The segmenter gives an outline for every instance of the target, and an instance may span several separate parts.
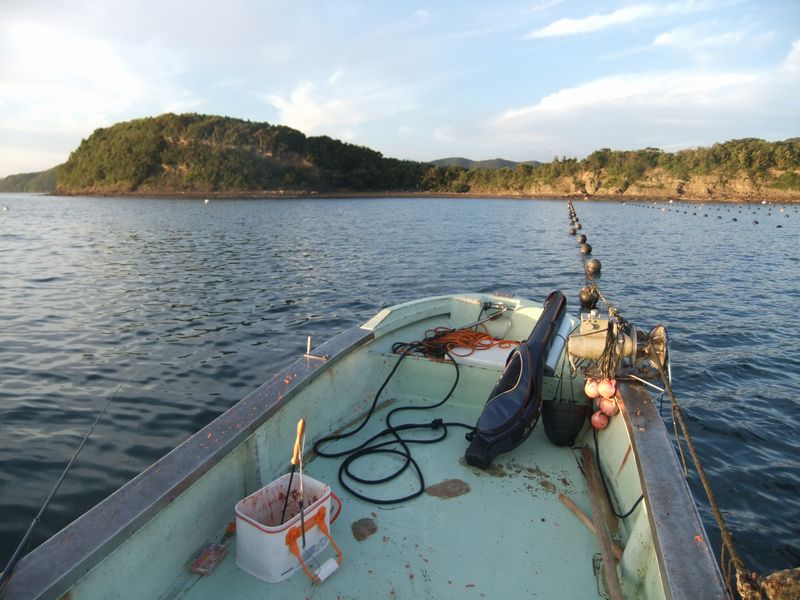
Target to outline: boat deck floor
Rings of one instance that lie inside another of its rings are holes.
[[[500,456],[486,472],[466,465],[462,457],[467,444],[463,428],[451,428],[443,443],[412,445],[412,453],[422,469],[428,491],[417,498],[398,505],[382,506],[357,499],[343,489],[337,477],[340,459],[313,458],[305,466],[305,474],[329,484],[344,505],[330,532],[344,553],[343,565],[321,585],[314,585],[300,570],[287,581],[271,585],[237,568],[235,536],[229,539],[230,552],[211,574],[188,581],[179,597],[189,600],[215,598],[259,599],[276,598],[340,599],[351,598],[593,598],[599,596],[592,560],[600,549],[592,533],[558,500],[561,491],[588,514],[592,513],[584,479],[576,459],[577,451],[550,444],[540,422],[531,437],[516,450]],[[433,411],[424,411],[405,418],[409,421],[442,417],[445,421],[476,422],[477,407],[449,404]],[[379,455],[362,459],[353,469],[374,476],[388,472],[391,456]],[[404,478],[366,491],[367,495],[388,497],[410,493],[411,480]],[[360,440],[384,428],[385,413],[398,404],[390,404],[375,414]],[[334,554],[330,547],[319,556],[320,563]]]

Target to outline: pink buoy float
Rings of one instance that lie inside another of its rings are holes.
[[[609,417],[602,412],[598,411],[592,415],[591,420],[591,424],[595,429],[600,430],[606,428],[609,422]]]
[[[596,398],[600,395],[598,389],[598,382],[591,378],[587,379],[584,387],[584,391],[585,395],[589,398]]]
[[[604,414],[609,417],[615,416],[619,412],[619,408],[615,399],[611,398],[601,397],[599,404],[599,410]]]
[[[597,383],[597,389],[600,396],[607,398],[613,398],[616,392],[616,381],[613,379],[604,379]]]

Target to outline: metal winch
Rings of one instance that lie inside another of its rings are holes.
[[[608,315],[601,315],[597,309],[581,314],[580,328],[569,336],[567,347],[569,353],[576,357],[594,360],[599,359],[605,354],[612,350],[618,356],[635,357],[637,350],[637,342],[635,330],[633,326],[633,338],[622,331],[616,320],[612,320]]]
[[[633,323],[622,322],[613,314],[602,314],[596,309],[581,314],[579,329],[570,334],[567,341],[567,351],[571,361],[582,359],[605,362],[605,369],[610,377],[622,367],[634,368],[647,359],[651,358],[651,353],[655,352],[661,364],[668,365],[668,341],[666,329],[660,324],[646,333],[637,329]]]

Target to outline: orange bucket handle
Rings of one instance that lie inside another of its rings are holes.
[[[297,559],[300,563],[304,571],[311,581],[315,583],[321,583],[321,580],[311,572],[308,566],[303,558],[298,545],[298,540],[302,534],[302,530],[300,526],[294,526],[289,529],[286,536],[286,543],[290,551]],[[306,531],[316,526],[320,528],[321,532],[326,536],[336,552],[336,561],[340,566],[343,560],[343,555],[341,550],[331,536],[326,521],[327,510],[323,505],[310,520],[305,521]],[[340,508],[336,516],[341,512],[341,501],[337,498],[339,500]]]

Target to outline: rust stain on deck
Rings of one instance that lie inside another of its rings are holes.
[[[484,471],[488,474],[494,477],[506,477],[507,475],[503,465],[498,463],[499,464],[492,464]]]
[[[546,478],[541,478],[539,481],[539,485],[547,492],[556,493],[556,487]]]
[[[538,467],[523,467],[522,470],[531,475],[541,478],[547,479],[548,475],[542,469]]]
[[[502,464],[492,464],[484,470],[468,464],[463,456],[458,459],[460,465],[467,467],[472,470],[472,472],[479,476],[486,475],[497,477],[505,477],[507,474]]]
[[[364,540],[377,531],[377,526],[374,520],[370,518],[363,518],[356,521],[351,524],[351,530],[355,539],[360,542]]]
[[[471,489],[468,483],[459,479],[448,479],[439,483],[426,487],[425,492],[429,495],[445,499],[459,496],[468,493]]]

